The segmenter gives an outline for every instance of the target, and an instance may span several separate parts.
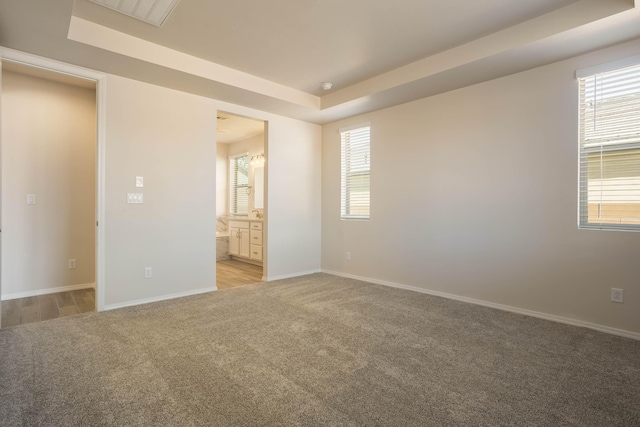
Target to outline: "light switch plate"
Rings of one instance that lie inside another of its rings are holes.
[[[135,182],[135,186],[138,188],[143,188],[144,186],[143,177],[141,176],[136,176]]]
[[[127,196],[127,203],[130,204],[142,204],[143,202],[143,194],[141,193],[128,193]]]
[[[34,194],[27,194],[27,204],[30,205],[35,205],[36,203],[36,195]]]

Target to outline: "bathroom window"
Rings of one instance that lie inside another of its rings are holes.
[[[230,157],[230,165],[229,169],[230,173],[230,177],[229,181],[230,185],[230,215],[248,215],[249,189],[249,157],[247,153],[242,155]]]
[[[370,218],[370,128],[369,124],[340,129],[341,139],[341,218],[366,220]]]
[[[618,64],[606,64],[595,69],[578,71],[579,91],[580,183],[579,188],[579,228],[640,231],[640,64],[640,58],[636,58],[636,65],[622,67]]]

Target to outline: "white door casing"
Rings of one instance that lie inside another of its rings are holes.
[[[92,70],[63,63],[53,60],[25,53],[11,49],[0,47],[0,66],[2,59],[30,66],[89,80],[96,81],[96,120],[97,124],[96,135],[96,226],[96,311],[103,311],[105,304],[105,185],[106,102],[106,75]],[[1,232],[0,235],[0,274],[2,269],[1,240]],[[0,230],[1,228],[1,212],[2,202],[0,199]],[[1,158],[1,131],[0,133],[0,160]],[[1,165],[0,168],[0,187],[2,182],[1,177]],[[0,106],[0,127],[2,114]],[[2,291],[0,278],[0,296]],[[2,74],[0,68],[0,83]]]

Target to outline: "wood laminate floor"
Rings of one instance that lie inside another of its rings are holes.
[[[223,261],[217,261],[216,267],[217,275],[216,273],[217,286],[218,290],[258,283],[262,281],[263,271],[263,267],[235,260],[225,260]]]
[[[84,289],[80,290],[2,301],[2,308],[1,327],[7,327],[73,315],[86,312],[95,311],[95,289]],[[245,285],[258,283],[262,281],[263,269],[259,266],[235,260],[217,261],[217,288],[221,290]]]
[[[94,289],[82,289],[78,290],[2,301],[2,311],[1,324],[2,328],[68,316],[86,312],[95,311],[95,293]]]

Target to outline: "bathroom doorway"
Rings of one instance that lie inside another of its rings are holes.
[[[216,199],[216,284],[218,289],[225,289],[262,282],[264,275],[264,263],[266,259],[266,188],[265,184],[266,150],[266,122],[225,112],[218,112],[217,120]]]

